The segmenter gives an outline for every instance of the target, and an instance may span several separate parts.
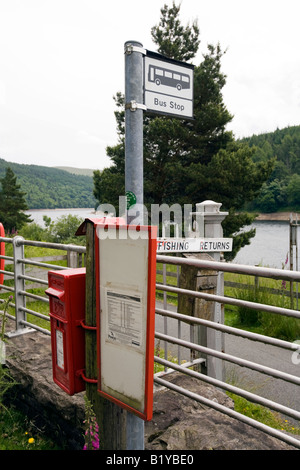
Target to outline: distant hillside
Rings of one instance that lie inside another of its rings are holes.
[[[274,170],[269,180],[264,184],[258,197],[248,207],[248,209],[260,212],[295,211],[300,211],[300,126],[291,126],[283,129],[277,129],[273,132],[252,136],[241,140],[256,150],[253,156],[253,161],[265,161],[275,157],[276,159]]]
[[[63,167],[57,166],[59,167],[53,167],[55,168],[63,170],[73,174],[80,175],[88,176],[93,177],[93,174],[94,170],[92,169],[87,169],[68,167]]]
[[[95,207],[96,201],[93,195],[93,177],[80,174],[77,175],[61,169],[35,165],[17,164],[0,159],[0,179],[4,176],[7,167],[10,167],[17,177],[17,182],[21,185],[22,191],[27,192],[26,201],[30,209],[77,208]]]

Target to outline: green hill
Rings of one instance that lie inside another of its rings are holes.
[[[93,193],[93,177],[80,174],[76,174],[61,169],[35,165],[20,164],[9,162],[0,158],[0,178],[4,177],[6,168],[10,167],[16,176],[18,182],[21,186],[22,191],[27,192],[26,201],[30,209],[75,208],[81,208],[94,207],[96,203]]]
[[[55,168],[63,170],[73,174],[79,175],[83,175],[93,177],[93,169],[89,169],[83,168],[85,169],[72,167],[65,166],[67,167],[61,166],[57,166],[59,167],[55,167]]]
[[[291,126],[281,129],[277,129],[273,132],[252,136],[241,140],[255,149],[253,157],[254,161],[265,161],[275,157],[276,161],[274,170],[270,178],[263,186],[259,195],[253,203],[249,204],[247,209],[262,212],[295,211],[299,211],[300,207],[300,126]]]
[[[264,184],[260,194],[246,209],[261,212],[274,212],[286,210],[300,210],[300,126],[292,126],[264,134],[256,135],[240,140],[255,148],[253,159],[258,162],[276,157],[275,168],[268,182]],[[94,207],[97,203],[93,195],[93,170],[87,169],[79,169],[71,167],[48,167],[35,165],[17,164],[0,159],[0,178],[4,176],[6,168],[9,167],[13,170],[22,189],[27,194],[26,198],[29,209],[75,208]]]

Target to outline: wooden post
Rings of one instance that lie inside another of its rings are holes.
[[[182,265],[179,281],[179,287],[185,289],[217,295],[217,274],[214,270],[200,269],[194,266]],[[214,306],[213,302],[208,302],[202,299],[192,298],[186,295],[180,294],[178,297],[178,312],[198,318],[202,318],[210,321],[214,321]],[[193,337],[192,341],[202,346],[215,348],[215,331],[203,326],[192,326]],[[213,358],[210,357],[203,353],[192,351],[191,356],[191,360],[202,358],[206,360],[202,364],[194,367],[204,374],[215,377],[215,370]],[[191,254],[185,253],[182,257],[196,259],[213,261],[213,259],[209,254],[203,253],[197,253]]]
[[[86,391],[87,397],[93,406],[99,428],[100,450],[126,450],[126,426],[127,412],[108,400],[101,397],[97,391],[97,383],[92,383],[86,382]],[[94,224],[86,220],[86,301],[86,326],[96,326],[96,304],[95,265],[95,252],[94,248],[95,238]],[[87,379],[97,379],[98,372],[97,363],[97,335],[96,330],[90,330],[86,329],[86,375]]]
[[[78,253],[73,251],[68,251],[67,254],[67,266],[71,268],[77,268],[78,266]]]

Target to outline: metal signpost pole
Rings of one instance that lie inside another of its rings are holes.
[[[143,57],[144,51],[141,43],[133,41],[127,41],[125,44],[125,191],[127,198],[127,223],[129,224],[134,220],[134,225],[143,224],[143,213],[142,209],[143,203],[143,110],[145,107],[143,105]],[[126,424],[127,440],[127,450],[144,450],[144,421],[128,411]],[[135,204],[139,212],[135,214],[134,209]]]
[[[143,104],[143,60],[144,50],[141,43],[133,41],[129,41],[125,43],[125,191],[127,198],[127,209],[134,208],[127,215],[127,223],[132,222],[134,218],[136,225],[143,224],[143,213],[142,209],[143,201],[143,110],[147,108]],[[134,204],[137,207],[133,208]]]

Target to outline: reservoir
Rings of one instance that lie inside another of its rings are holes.
[[[256,228],[256,236],[251,240],[251,244],[244,247],[240,250],[233,262],[240,264],[253,265],[257,265],[274,268],[282,268],[289,269],[289,221],[255,221],[251,226],[243,228],[246,232],[251,228]],[[55,221],[62,216],[71,214],[83,219],[90,217],[95,217],[95,213],[93,208],[81,208],[77,209],[46,209],[30,210],[26,211],[36,223],[44,227],[43,216],[46,215]],[[297,239],[298,247],[300,242],[299,237],[300,231],[298,227]],[[296,268],[296,261],[294,257],[294,271]],[[288,257],[288,262],[286,265],[287,255]]]

